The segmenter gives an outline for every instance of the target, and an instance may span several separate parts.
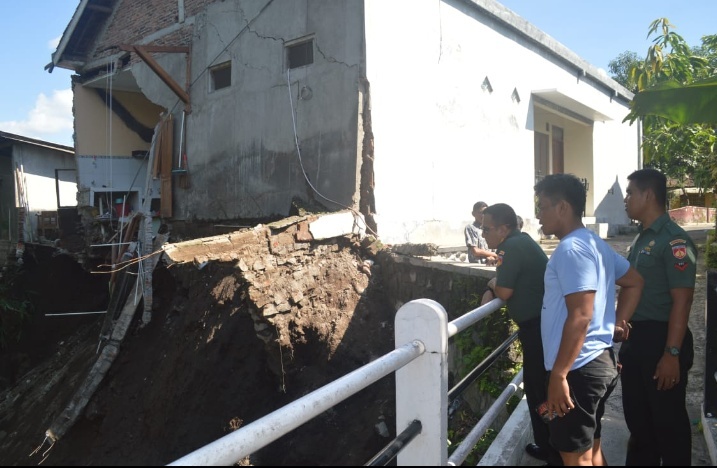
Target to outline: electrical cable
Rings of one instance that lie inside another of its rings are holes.
[[[291,95],[290,70],[287,68],[287,85],[289,94],[292,118],[294,137],[298,158],[303,175],[306,181],[311,188],[317,195],[326,200],[352,212],[355,218],[363,219],[364,229],[370,232],[377,238],[380,236],[372,229],[368,225],[357,210],[334,200],[327,198],[315,188],[309,179],[304,168],[301,156],[294,112],[293,99]],[[188,93],[194,85],[211,67],[218,58],[238,39],[240,35],[250,27],[275,0],[269,0],[261,9],[227,44],[190,83]],[[172,114],[180,102],[179,98],[172,107],[169,113]]]
[[[292,94],[290,75],[290,69],[287,69],[287,87],[289,95],[290,107],[294,137],[298,160],[303,175],[307,183],[316,194],[323,199],[346,209],[352,212],[355,218],[363,219],[359,212],[358,212],[353,208],[331,199],[321,194],[311,182],[304,167],[298,138],[298,134],[296,124],[295,112]],[[367,223],[363,220],[364,228],[369,231],[378,238],[378,234],[369,227]]]
[[[199,72],[195,79],[190,82],[189,87],[186,91],[189,92],[193,86],[203,75],[206,71],[210,69],[216,60],[228,49],[251,24],[274,2],[274,0],[269,0],[251,20],[247,22],[246,26],[240,30],[214,58],[209,63],[201,72]],[[179,98],[170,110],[170,114],[172,114],[180,102]]]

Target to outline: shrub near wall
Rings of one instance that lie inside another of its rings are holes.
[[[714,229],[708,232],[707,241],[705,248],[706,264],[709,269],[717,269],[717,236]]]
[[[479,274],[467,267],[456,267],[448,269],[444,266],[419,258],[393,254],[386,251],[380,251],[375,259],[380,266],[385,283],[384,287],[390,303],[394,304],[396,311],[404,304],[416,299],[431,299],[439,303],[446,311],[450,321],[478,307],[483,293],[487,288],[487,283],[495,272],[485,271]],[[473,340],[478,346],[493,349],[502,343],[512,332],[514,325],[507,315],[506,311],[502,310],[473,325]],[[460,375],[461,364],[449,355],[451,360],[449,372]],[[456,339],[452,339],[448,346],[455,345]]]
[[[384,286],[388,298],[397,310],[404,304],[412,300],[425,298],[434,300],[443,306],[447,313],[449,321],[479,307],[482,295],[487,288],[487,283],[494,273],[486,270],[479,275],[468,267],[456,267],[449,270],[443,269],[441,265],[419,258],[393,254],[382,250],[376,258],[386,282]],[[494,313],[453,337],[449,342],[449,390],[458,382],[517,329],[508,316],[504,306],[500,311]],[[522,353],[515,341],[508,355],[498,360],[466,394],[471,407],[478,413],[484,412],[512,379],[522,365]]]

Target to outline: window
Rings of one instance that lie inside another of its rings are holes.
[[[288,68],[291,69],[302,67],[313,63],[313,39],[299,43],[292,44],[287,46],[287,50]]]
[[[211,85],[210,92],[230,87],[231,85],[231,62],[226,62],[210,68],[211,81]]]

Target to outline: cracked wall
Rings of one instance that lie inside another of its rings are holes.
[[[364,60],[362,2],[342,1],[323,2],[307,1],[236,1],[206,2],[205,8],[191,10],[195,14],[186,22],[193,24],[190,85],[191,111],[187,116],[186,147],[191,190],[176,189],[173,195],[174,219],[207,221],[234,219],[279,217],[289,215],[292,199],[297,198],[332,211],[359,207],[363,136],[359,135],[361,109],[359,84]],[[183,106],[167,87],[145,64],[136,63],[131,70],[147,99],[175,113],[176,122],[181,119]],[[287,70],[287,42],[313,40],[313,64]],[[185,83],[183,54],[157,54],[156,59],[178,83]],[[213,91],[211,68],[217,65],[231,63],[231,86]],[[137,42],[155,36],[158,32],[150,25]],[[170,27],[158,21],[156,27],[164,26],[167,38],[171,38]],[[184,36],[174,34],[179,42],[184,42]]]

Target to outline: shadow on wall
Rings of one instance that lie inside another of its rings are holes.
[[[598,202],[598,196],[596,193],[594,215],[598,223],[608,223],[608,236],[613,236],[617,234],[620,226],[630,225],[630,220],[625,212],[624,199],[624,194],[616,174],[615,181]]]

